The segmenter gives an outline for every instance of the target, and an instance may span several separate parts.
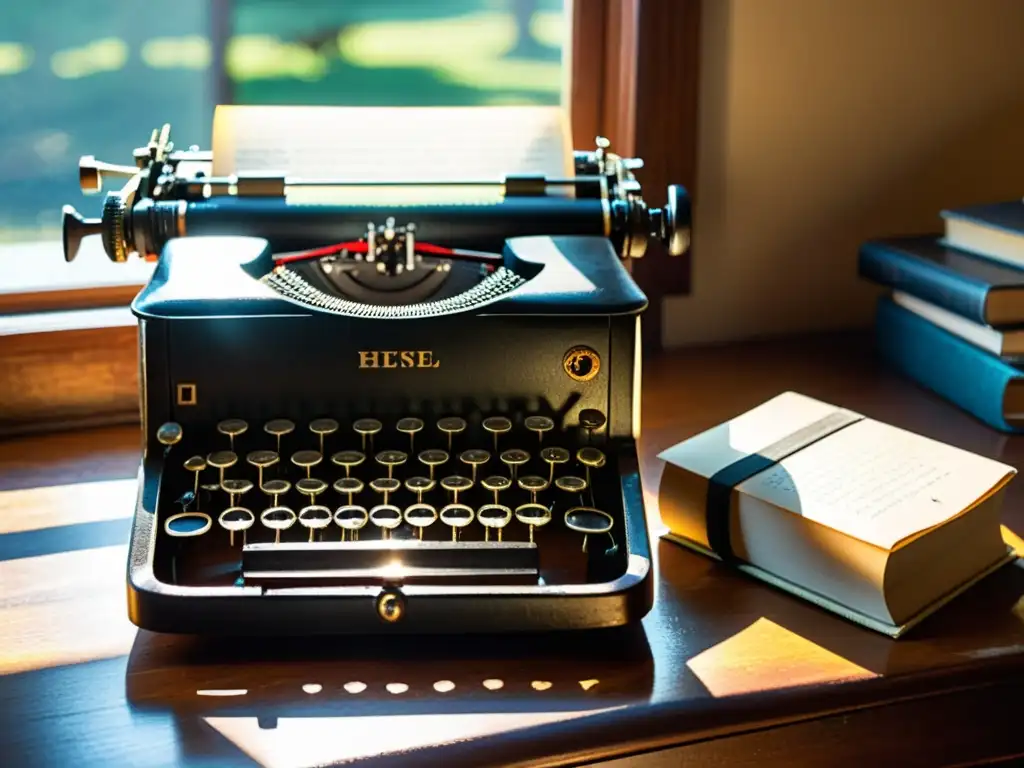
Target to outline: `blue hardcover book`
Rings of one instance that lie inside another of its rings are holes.
[[[1017,200],[983,204],[941,211],[945,224],[945,240],[950,245],[1000,261],[1019,268],[1024,268],[1024,200]]]
[[[864,243],[859,250],[859,275],[865,279],[911,295],[982,325],[1003,328],[1024,324],[1024,271],[947,245],[936,235],[876,239]]]
[[[894,303],[890,298],[882,297],[876,311],[876,345],[882,358],[893,368],[999,431],[1011,433],[1024,431],[1024,374],[1016,368]]]

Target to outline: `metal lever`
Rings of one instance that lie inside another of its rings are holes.
[[[136,166],[119,165],[98,161],[92,155],[81,156],[79,163],[80,185],[81,191],[85,194],[94,194],[100,192],[103,182],[103,175],[125,178],[130,178],[140,171]]]
[[[74,260],[79,250],[82,238],[103,232],[103,222],[101,218],[91,219],[85,219],[77,212],[73,206],[65,205],[62,210],[63,246],[66,263]]]

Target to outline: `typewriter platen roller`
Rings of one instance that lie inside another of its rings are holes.
[[[640,317],[647,303],[621,262],[642,255],[653,238],[678,255],[688,244],[689,208],[685,189],[671,186],[663,208],[647,207],[631,171],[638,162],[618,157],[602,141],[595,152],[577,152],[575,178],[506,177],[499,201],[475,205],[362,203],[352,202],[310,205],[289,200],[290,186],[347,184],[342,180],[293,180],[278,176],[215,179],[203,171],[210,153],[174,151],[166,126],[124,168],[82,159],[83,190],[98,190],[101,174],[130,176],[123,190],[107,195],[101,219],[91,222],[65,207],[65,257],[73,258],[83,235],[99,234],[111,259],[160,255],[153,277],[132,305],[139,320],[144,451],[129,563],[129,614],[137,626],[163,632],[299,634],[321,633],[530,631],[615,626],[641,619],[652,603],[650,548],[637,464],[640,396]]]

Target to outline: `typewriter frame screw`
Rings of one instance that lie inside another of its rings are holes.
[[[601,359],[597,352],[589,347],[580,345],[571,348],[564,354],[562,363],[564,372],[573,380],[579,382],[588,382],[596,378],[601,368]]]
[[[379,617],[384,621],[388,623],[396,623],[404,617],[405,613],[405,603],[401,594],[391,590],[388,590],[381,593],[378,597],[376,603],[376,609]]]

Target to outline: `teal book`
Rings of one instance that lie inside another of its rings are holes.
[[[898,305],[888,297],[883,297],[878,303],[875,323],[876,347],[883,360],[892,368],[999,431],[1009,433],[1024,433],[1024,373],[1012,365]]]

